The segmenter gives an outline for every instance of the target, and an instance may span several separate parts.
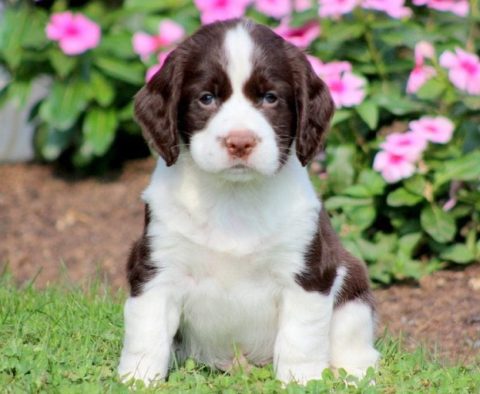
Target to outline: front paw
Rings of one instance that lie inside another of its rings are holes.
[[[166,378],[168,371],[168,364],[153,355],[133,353],[123,352],[121,358],[118,368],[118,373],[122,382],[126,382],[133,378],[134,379],[143,381],[145,385],[149,385],[156,381],[161,380]]]
[[[278,365],[276,369],[276,378],[282,382],[282,383],[287,384],[291,382],[295,382],[302,385],[306,385],[310,380],[317,380],[322,378],[322,373],[324,369],[328,368],[328,363],[308,362],[304,363],[299,363],[291,364],[283,363]]]

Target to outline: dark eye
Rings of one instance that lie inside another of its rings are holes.
[[[200,103],[205,106],[209,106],[215,103],[215,97],[212,93],[206,92],[208,93],[203,93],[199,99]]]
[[[264,104],[275,104],[278,100],[278,98],[276,94],[272,92],[268,92],[264,94],[262,98]]]

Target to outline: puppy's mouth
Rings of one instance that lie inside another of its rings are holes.
[[[240,182],[250,181],[257,178],[259,175],[258,171],[252,166],[245,163],[235,163],[230,166],[226,168],[221,172],[223,177],[229,181]]]
[[[241,175],[242,174],[246,174],[256,172],[254,168],[246,163],[236,163],[226,168],[225,172],[229,173],[230,174],[237,174]]]
[[[241,164],[236,164],[232,166],[229,168],[230,170],[241,171],[247,170],[251,169],[248,165],[239,163]]]

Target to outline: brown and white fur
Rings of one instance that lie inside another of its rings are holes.
[[[132,377],[149,382],[166,377],[173,356],[190,357],[214,367],[228,369],[239,353],[251,363],[261,365],[273,361],[276,377],[285,383],[294,380],[302,383],[320,378],[324,367],[342,368],[361,377],[368,367],[376,364],[378,354],[374,347],[374,310],[365,266],[343,248],[310,182],[305,166],[318,152],[333,111],[333,104],[325,84],[314,74],[303,53],[263,26],[244,20],[234,20],[205,26],[174,50],[163,67],[136,97],[135,112],[146,138],[161,157],[143,197],[146,207],[144,234],[133,246],[128,265],[128,277],[132,292],[125,305],[125,339],[118,372],[125,379]]]

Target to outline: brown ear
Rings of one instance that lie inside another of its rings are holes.
[[[330,120],[334,112],[334,104],[327,86],[315,73],[310,64],[303,53],[296,48],[289,48],[289,53],[296,52],[296,56],[290,59],[294,76],[297,116],[296,145],[296,150],[297,156],[303,166],[308,164],[322,148],[324,136],[329,126]]]
[[[143,135],[149,145],[158,152],[161,157],[166,161],[167,167],[173,165],[177,160],[179,153],[179,142],[177,128],[177,111],[183,75],[183,68],[174,50],[166,60],[163,66],[153,77],[137,94],[135,98],[135,116],[142,129]]]

